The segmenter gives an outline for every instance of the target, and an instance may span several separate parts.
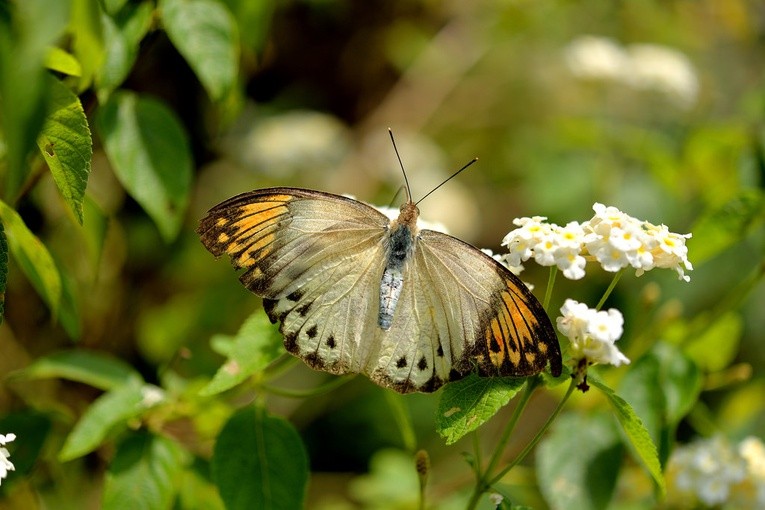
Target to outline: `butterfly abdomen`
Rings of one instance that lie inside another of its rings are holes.
[[[378,325],[384,330],[389,330],[392,325],[394,313],[403,288],[404,270],[407,261],[411,256],[414,250],[414,237],[409,224],[394,222],[392,229],[387,241],[385,267],[380,284],[380,305],[378,319]]]

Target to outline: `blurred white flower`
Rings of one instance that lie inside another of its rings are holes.
[[[0,433],[0,485],[2,480],[6,478],[9,471],[14,471],[15,467],[9,460],[10,455],[9,451],[5,447],[5,445],[16,440],[16,435],[12,433],[4,435]]]
[[[612,364],[616,366],[623,364],[629,364],[630,360],[613,344],[621,337],[623,330],[623,316],[618,310],[598,311],[574,300],[568,298],[561,309],[561,316],[556,319],[558,330],[570,340],[570,353],[575,360],[586,360],[588,364]]]
[[[615,272],[629,266],[635,268],[638,276],[654,268],[668,268],[676,271],[680,279],[688,282],[691,278],[684,273],[693,269],[687,257],[688,251],[685,242],[692,235],[672,233],[665,225],[656,226],[646,221],[639,220],[613,207],[597,203],[592,206],[595,214],[591,219],[583,223],[571,222],[564,227],[545,222],[546,218],[538,216],[515,219],[513,223],[519,227],[506,235],[502,243],[510,251],[506,256],[511,265],[518,266],[533,257],[536,262],[544,266],[556,265],[566,278],[576,280],[585,276],[585,266],[588,259],[597,261],[606,271]]]
[[[694,500],[706,505],[729,509],[765,507],[765,446],[759,438],[748,437],[735,446],[722,436],[716,436],[712,438],[698,440],[675,449],[668,462],[667,476],[670,499],[683,501],[686,505]]]
[[[683,53],[665,46],[653,44],[634,44],[624,47],[610,38],[588,35],[573,39],[564,49],[564,60],[571,73],[580,78],[615,82],[641,90],[653,90],[663,94],[680,107],[687,108],[694,105],[698,97],[699,83],[697,74],[691,62]]]
[[[149,408],[165,400],[165,392],[160,388],[156,386],[152,385],[144,385],[141,389],[142,399],[141,406],[145,408]]]

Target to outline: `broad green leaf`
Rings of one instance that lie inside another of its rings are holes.
[[[28,229],[19,215],[5,203],[0,200],[0,220],[4,225],[10,251],[22,270],[33,286],[49,307],[54,317],[57,316],[62,292],[61,278],[54,261],[44,244]]]
[[[660,361],[661,373],[661,378],[658,382],[664,390],[666,406],[665,413],[669,424],[674,427],[688,414],[696,403],[702,387],[702,377],[700,369],[688,355],[677,347],[660,342],[652,351]]]
[[[155,386],[147,384],[137,378],[132,378],[129,382],[113,389],[96,399],[84,413],[81,418],[67,438],[63,447],[59,454],[59,461],[65,462],[89,453],[99,446],[113,429],[140,415],[145,411],[165,399],[162,390]]]
[[[220,3],[209,0],[161,0],[159,4],[163,23],[169,37],[173,44],[189,64],[214,102],[223,99],[236,84],[238,73],[239,49],[239,41],[236,24],[230,12]]]
[[[281,418],[268,415],[264,409],[251,406],[236,412],[222,429],[217,439],[212,460],[212,475],[228,510],[247,510],[255,508],[274,510],[290,510],[302,508],[308,476],[308,459],[300,436],[290,423]]]
[[[349,495],[364,508],[380,508],[380,502],[385,500],[385,507],[395,509],[402,508],[417,508],[420,494],[420,484],[414,457],[411,453],[395,449],[384,449],[376,452],[369,463],[369,472],[352,479],[348,486]]]
[[[686,242],[693,263],[698,265],[715,256],[741,240],[754,225],[761,223],[765,216],[765,197],[759,189],[748,189],[743,191],[737,196],[718,208],[707,212],[698,220],[691,230],[693,237]]]
[[[56,46],[49,47],[45,60],[45,65],[48,69],[68,75],[77,77],[81,76],[82,70],[80,63],[72,54]]]
[[[738,352],[744,325],[741,315],[735,311],[729,311],[718,318],[713,323],[705,325],[700,335],[694,338],[690,338],[684,348],[685,352],[696,362],[701,369],[714,372],[726,368],[735,358]],[[702,314],[697,320],[708,321],[708,316]],[[692,326],[690,330],[695,331],[701,330]]]
[[[225,0],[225,3],[233,14],[239,27],[246,27],[246,29],[240,31],[240,37],[244,45],[252,50],[259,52],[263,51],[265,45],[268,39],[269,30],[271,22],[277,3],[272,1],[253,2],[249,0]]]
[[[61,81],[49,78],[51,94],[50,112],[37,141],[41,153],[51,171],[55,182],[64,199],[74,213],[78,223],[83,224],[83,202],[91,166],[92,152],[92,140],[86,117],[79,99]]]
[[[131,366],[118,358],[102,352],[77,349],[57,353],[38,358],[30,365],[12,376],[27,379],[60,378],[83,383],[102,390],[111,390],[119,387],[140,376]]]
[[[8,270],[8,247],[5,233],[2,221],[0,221],[0,324],[2,324],[4,317],[4,312],[5,294],[7,282]]]
[[[87,89],[92,82],[96,72],[101,66],[105,56],[103,27],[101,21],[101,8],[98,0],[71,0],[72,9],[70,25],[73,52],[83,68],[79,86],[80,91]]]
[[[629,404],[623,399],[614,393],[612,389],[597,380],[591,379],[590,383],[595,387],[601,390],[608,400],[634,451],[660,489],[661,494],[665,494],[665,483],[660,464],[657,449],[646,428]]]
[[[28,174],[28,157],[32,154],[38,134],[43,125],[47,109],[48,88],[47,72],[44,66],[46,55],[50,46],[62,32],[68,20],[69,2],[52,2],[45,0],[27,0],[14,3],[8,10],[10,16],[0,16],[0,115],[0,130],[5,138],[7,157],[3,191],[6,201],[13,203]]]
[[[449,384],[444,387],[439,403],[436,418],[436,424],[438,433],[445,438],[447,444],[452,444],[469,432],[473,431],[492,417],[516,395],[526,381],[525,378],[480,377],[472,373],[463,379]]]
[[[178,488],[178,480],[182,472],[186,452],[177,444],[169,439],[151,434],[145,431],[140,431],[130,436],[118,446],[115,456],[106,473],[103,496],[103,510],[119,510],[127,508],[138,510],[159,510],[172,508]]]
[[[118,11],[113,18],[106,14],[102,14],[102,22],[104,29],[104,42],[106,57],[96,76],[96,86],[98,98],[101,103],[106,103],[112,92],[123,83],[129,74],[137,58],[140,42],[151,26],[153,6],[148,2],[143,2],[136,4],[131,3]]]
[[[200,391],[201,395],[207,396],[217,394],[233,387],[252,375],[261,371],[284,352],[281,337],[262,311],[258,311],[249,317],[243,324],[233,340],[233,344],[227,360],[218,370],[211,382]]]
[[[122,9],[129,0],[103,0],[104,10],[109,14],[115,14]]]
[[[588,415],[570,414],[559,416],[553,429],[539,445],[536,452],[536,473],[542,493],[551,508],[560,509],[594,510],[605,509],[612,498],[621,464],[623,447],[617,430],[612,420],[606,414],[597,412]]]
[[[630,367],[619,386],[621,397],[629,403],[640,418],[655,444],[660,444],[661,432],[666,420],[666,399],[662,382],[660,362],[655,355],[649,352],[634,362]]]
[[[102,106],[96,120],[96,126],[116,175],[129,194],[142,206],[158,227],[164,239],[169,242],[178,235],[188,203],[191,185],[192,165],[189,143],[182,125],[172,112],[163,103],[128,92],[120,92],[112,96],[107,104]]]
[[[210,464],[200,459],[195,457],[193,465],[186,469],[182,476],[179,490],[177,507],[186,510],[226,510],[218,490],[210,478]]]

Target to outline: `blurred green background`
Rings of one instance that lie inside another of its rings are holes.
[[[136,368],[146,380],[180,393],[200,389],[225,359],[210,346],[215,334],[232,335],[261,302],[240,285],[227,260],[214,261],[193,232],[206,209],[237,193],[268,186],[303,186],[355,197],[379,205],[395,204],[403,179],[386,131],[392,129],[416,199],[475,156],[480,161],[420,204],[423,219],[445,223],[452,235],[497,252],[515,217],[541,215],[558,224],[589,219],[596,201],[681,233],[691,232],[710,215],[730,214],[731,222],[714,224],[731,239],[717,251],[694,238],[688,244],[695,268],[686,284],[667,271],[624,276],[606,306],[619,308],[625,315],[625,334],[619,346],[631,359],[701,317],[731,313],[725,325],[698,333],[715,355],[702,355],[703,391],[700,401],[677,431],[681,439],[716,430],[734,438],[765,433],[765,287],[762,283],[763,242],[761,193],[765,176],[765,5],[756,0],[530,1],[337,0],[223,1],[238,30],[238,69],[234,86],[214,100],[165,31],[154,2],[103,2],[114,20],[127,10],[150,5],[148,27],[134,46],[134,61],[119,88],[156,98],[176,114],[187,134],[194,165],[190,201],[178,236],[168,240],[117,178],[96,135],[82,228],[73,219],[49,175],[41,172],[15,206],[26,224],[47,246],[61,271],[71,301],[56,319],[11,259],[0,338],[0,375],[24,368],[38,358],[73,346],[112,354]],[[267,396],[268,409],[291,420],[305,441],[313,472],[307,501],[310,508],[415,508],[417,483],[402,467],[402,439],[384,392],[358,377],[330,394],[301,399]],[[13,452],[28,494],[42,494],[30,508],[95,508],[110,453],[108,446],[66,465],[54,459],[74,421],[101,392],[84,384],[58,379],[8,380],[0,387],[0,424],[43,423],[36,458]],[[470,442],[446,448],[434,431],[435,397],[413,394],[402,399],[412,416],[420,447],[429,449],[432,460],[431,491],[438,508],[461,508],[453,495],[471,486],[471,473],[461,454]],[[202,457],[209,456],[216,432],[233,408],[253,397],[246,389],[228,400],[189,401],[161,426]],[[613,276],[591,266],[584,281],[558,281],[550,310],[553,317],[567,296],[594,306]],[[517,450],[549,414],[557,395],[537,395],[511,447]],[[271,383],[289,388],[308,388],[331,377],[298,365]],[[544,508],[528,466],[512,471],[520,501]],[[81,81],[78,92],[91,125],[104,97],[101,88]],[[640,502],[651,489],[647,479],[619,492],[623,505]],[[547,271],[529,264],[522,277],[544,291]],[[73,15],[56,45],[69,50],[79,29]],[[510,412],[502,412],[481,430],[489,445]],[[568,405],[590,410],[599,403],[585,394]],[[625,368],[608,372],[617,383]],[[17,495],[0,506],[26,502]]]

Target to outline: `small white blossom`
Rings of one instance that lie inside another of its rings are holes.
[[[5,447],[5,445],[16,440],[16,435],[12,433],[4,435],[0,433],[0,485],[2,480],[6,478],[9,471],[15,471],[15,466],[9,460],[10,455],[9,451]]]
[[[623,330],[623,316],[618,310],[598,311],[574,300],[568,298],[561,309],[561,316],[556,319],[558,330],[569,339],[571,356],[577,360],[586,360],[589,365],[594,363],[619,365],[631,362],[614,344],[621,337]]]
[[[142,397],[141,406],[145,408],[149,408],[165,400],[165,392],[160,388],[156,386],[152,385],[144,385],[141,390]]]
[[[520,227],[507,234],[503,240],[502,245],[507,247],[509,251],[507,258],[509,264],[516,266],[533,257],[536,262],[543,266],[557,266],[563,273],[565,277],[574,280],[582,278],[585,272],[586,259],[581,256],[584,238],[584,229],[576,222],[570,222],[563,228],[553,223],[545,223],[546,218],[539,216],[534,217],[514,219],[513,223]]]
[[[596,80],[624,85],[637,90],[651,90],[661,93],[679,107],[688,108],[696,104],[699,88],[699,81],[696,71],[688,58],[682,53],[672,48],[654,44],[635,44],[623,46],[609,38],[588,35],[576,38],[567,45],[563,53],[565,63],[572,74],[581,79]]]
[[[667,475],[670,501],[676,499],[686,504],[696,500],[704,505],[729,509],[765,507],[765,446],[759,438],[753,437],[746,438],[737,445],[731,445],[727,439],[721,436],[698,440],[675,449],[668,462]]]
[[[545,221],[545,217],[538,216],[515,219],[513,223],[519,227],[506,235],[502,244],[508,248],[507,260],[511,265],[518,266],[533,257],[536,262],[544,266],[556,265],[567,279],[577,280],[585,276],[585,268],[587,260],[596,260],[607,272],[617,272],[629,266],[635,268],[637,277],[654,268],[664,268],[673,269],[681,279],[687,282],[691,278],[684,273],[693,269],[688,257],[688,250],[685,243],[692,235],[672,233],[665,225],[656,226],[646,221],[639,220],[611,206],[595,203],[593,207],[594,217],[583,223],[571,222],[563,227]]]
[[[489,500],[495,507],[499,507],[502,503],[504,499],[502,495],[498,493],[490,493],[489,496]]]

